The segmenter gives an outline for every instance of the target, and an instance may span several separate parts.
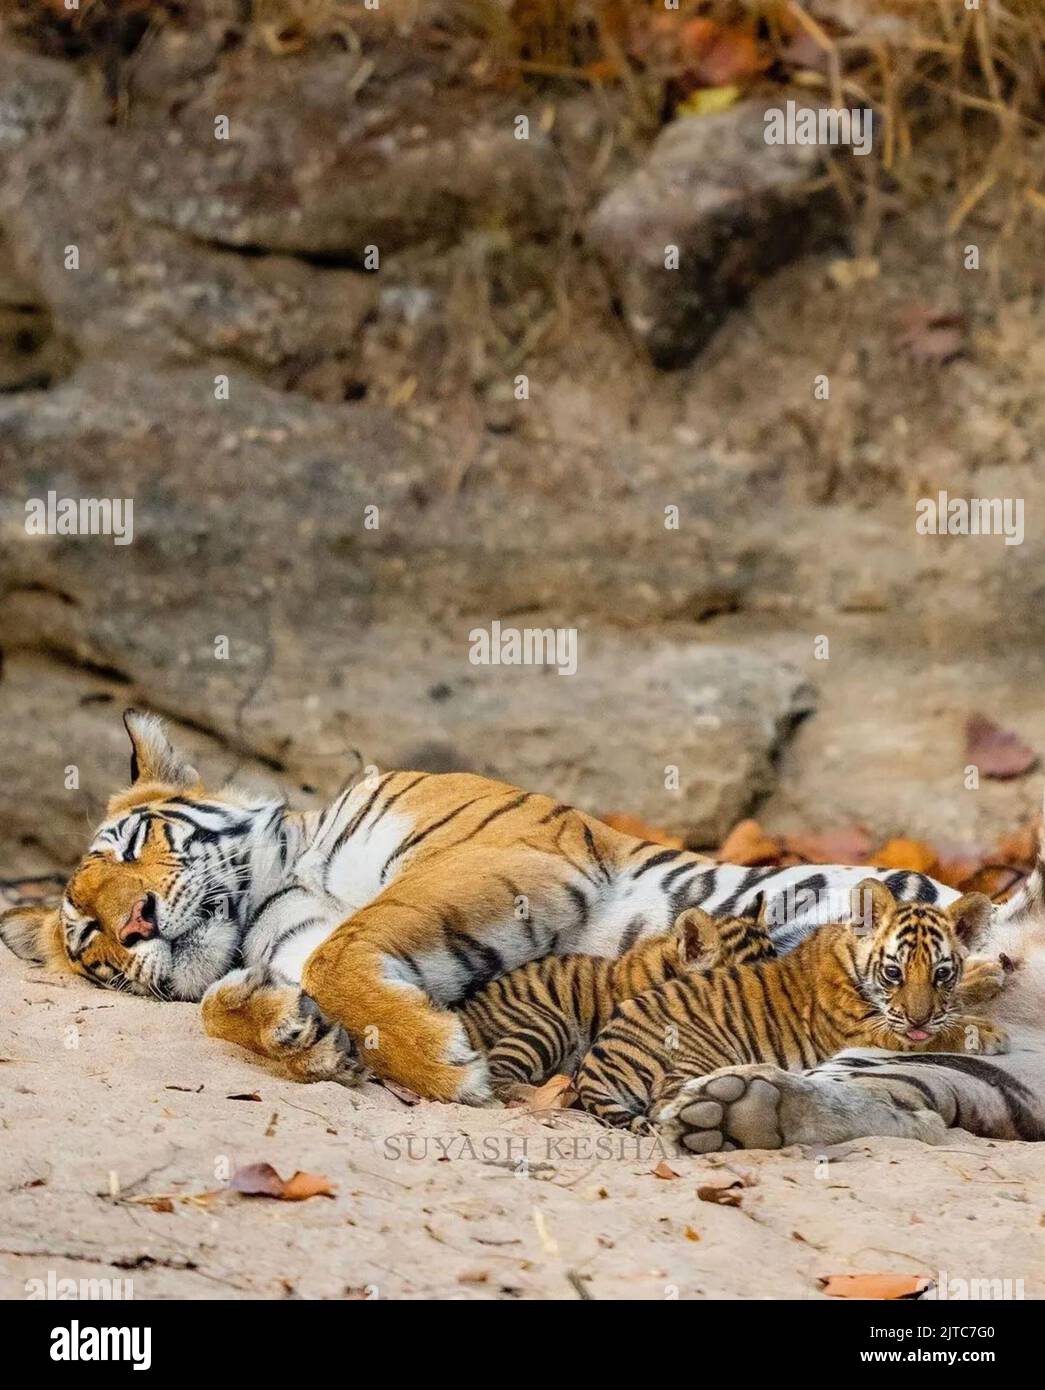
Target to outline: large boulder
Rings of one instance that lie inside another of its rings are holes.
[[[692,360],[703,349],[728,312],[742,302],[757,281],[823,239],[827,227],[825,194],[812,191],[815,177],[822,170],[824,151],[816,146],[766,144],[765,105],[751,101],[719,113],[677,118],[660,133],[643,162],[602,200],[588,223],[588,242],[606,263],[615,283],[626,322],[658,366],[675,367]]]

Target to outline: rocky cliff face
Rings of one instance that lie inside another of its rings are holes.
[[[875,278],[853,280],[844,223],[811,188],[819,162],[759,144],[754,106],[674,124],[651,145],[620,142],[621,110],[590,95],[485,86],[446,52],[379,24],[298,53],[274,53],[244,36],[235,5],[213,4],[193,31],[162,25],[111,68],[0,43],[0,643],[1,649],[0,852],[17,865],[69,861],[124,762],[117,707],[136,701],[171,714],[208,766],[280,780],[300,796],[328,793],[363,762],[476,767],[604,811],[625,807],[707,845],[775,786],[788,734],[815,706],[813,642],[820,633],[889,650],[966,648],[969,661],[1041,634],[1040,526],[1018,547],[916,534],[914,500],[938,489],[1043,499],[1033,466],[1042,357],[1036,303],[1043,271],[1010,242],[1008,293],[961,269],[960,241],[909,221],[885,232]],[[967,358],[945,367],[903,365],[889,323],[906,303],[958,299],[974,329]],[[577,633],[578,671],[474,665],[469,634],[494,624]],[[26,502],[56,498],[133,500],[133,538],[28,533]]]

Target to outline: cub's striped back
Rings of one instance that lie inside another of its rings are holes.
[[[777,955],[762,916],[760,898],[743,917],[715,920],[697,908],[681,914],[669,932],[645,938],[617,960],[584,955],[550,956],[531,962],[491,982],[458,1010],[473,1047],[486,1054],[494,1094],[509,1100],[557,1074],[573,1073],[598,1032],[608,1023],[618,1004],[693,970],[769,959]]]
[[[894,1050],[1002,1052],[1008,1048],[1004,1033],[989,1021],[961,1012],[969,1003],[991,997],[981,970],[971,971],[968,994],[961,990],[966,947],[986,928],[991,916],[991,902],[981,894],[967,894],[946,910],[919,903],[899,903],[879,881],[867,880],[856,888],[854,922],[826,926],[786,956],[755,965],[731,965],[706,973],[690,973],[622,1001],[584,1059],[576,1082],[580,1104],[609,1124],[641,1131],[686,1081],[734,1063],[772,1063],[789,1070],[806,1069],[848,1047],[882,1047]],[[870,931],[859,932],[869,910]]]

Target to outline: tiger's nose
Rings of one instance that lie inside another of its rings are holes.
[[[129,947],[140,941],[150,939],[157,931],[155,898],[152,893],[148,893],[134,904],[122,926],[119,928],[118,935],[122,944]]]

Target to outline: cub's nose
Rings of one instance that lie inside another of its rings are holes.
[[[124,923],[118,930],[118,935],[122,944],[129,947],[140,941],[149,939],[157,933],[155,895],[149,893],[134,904]]]

